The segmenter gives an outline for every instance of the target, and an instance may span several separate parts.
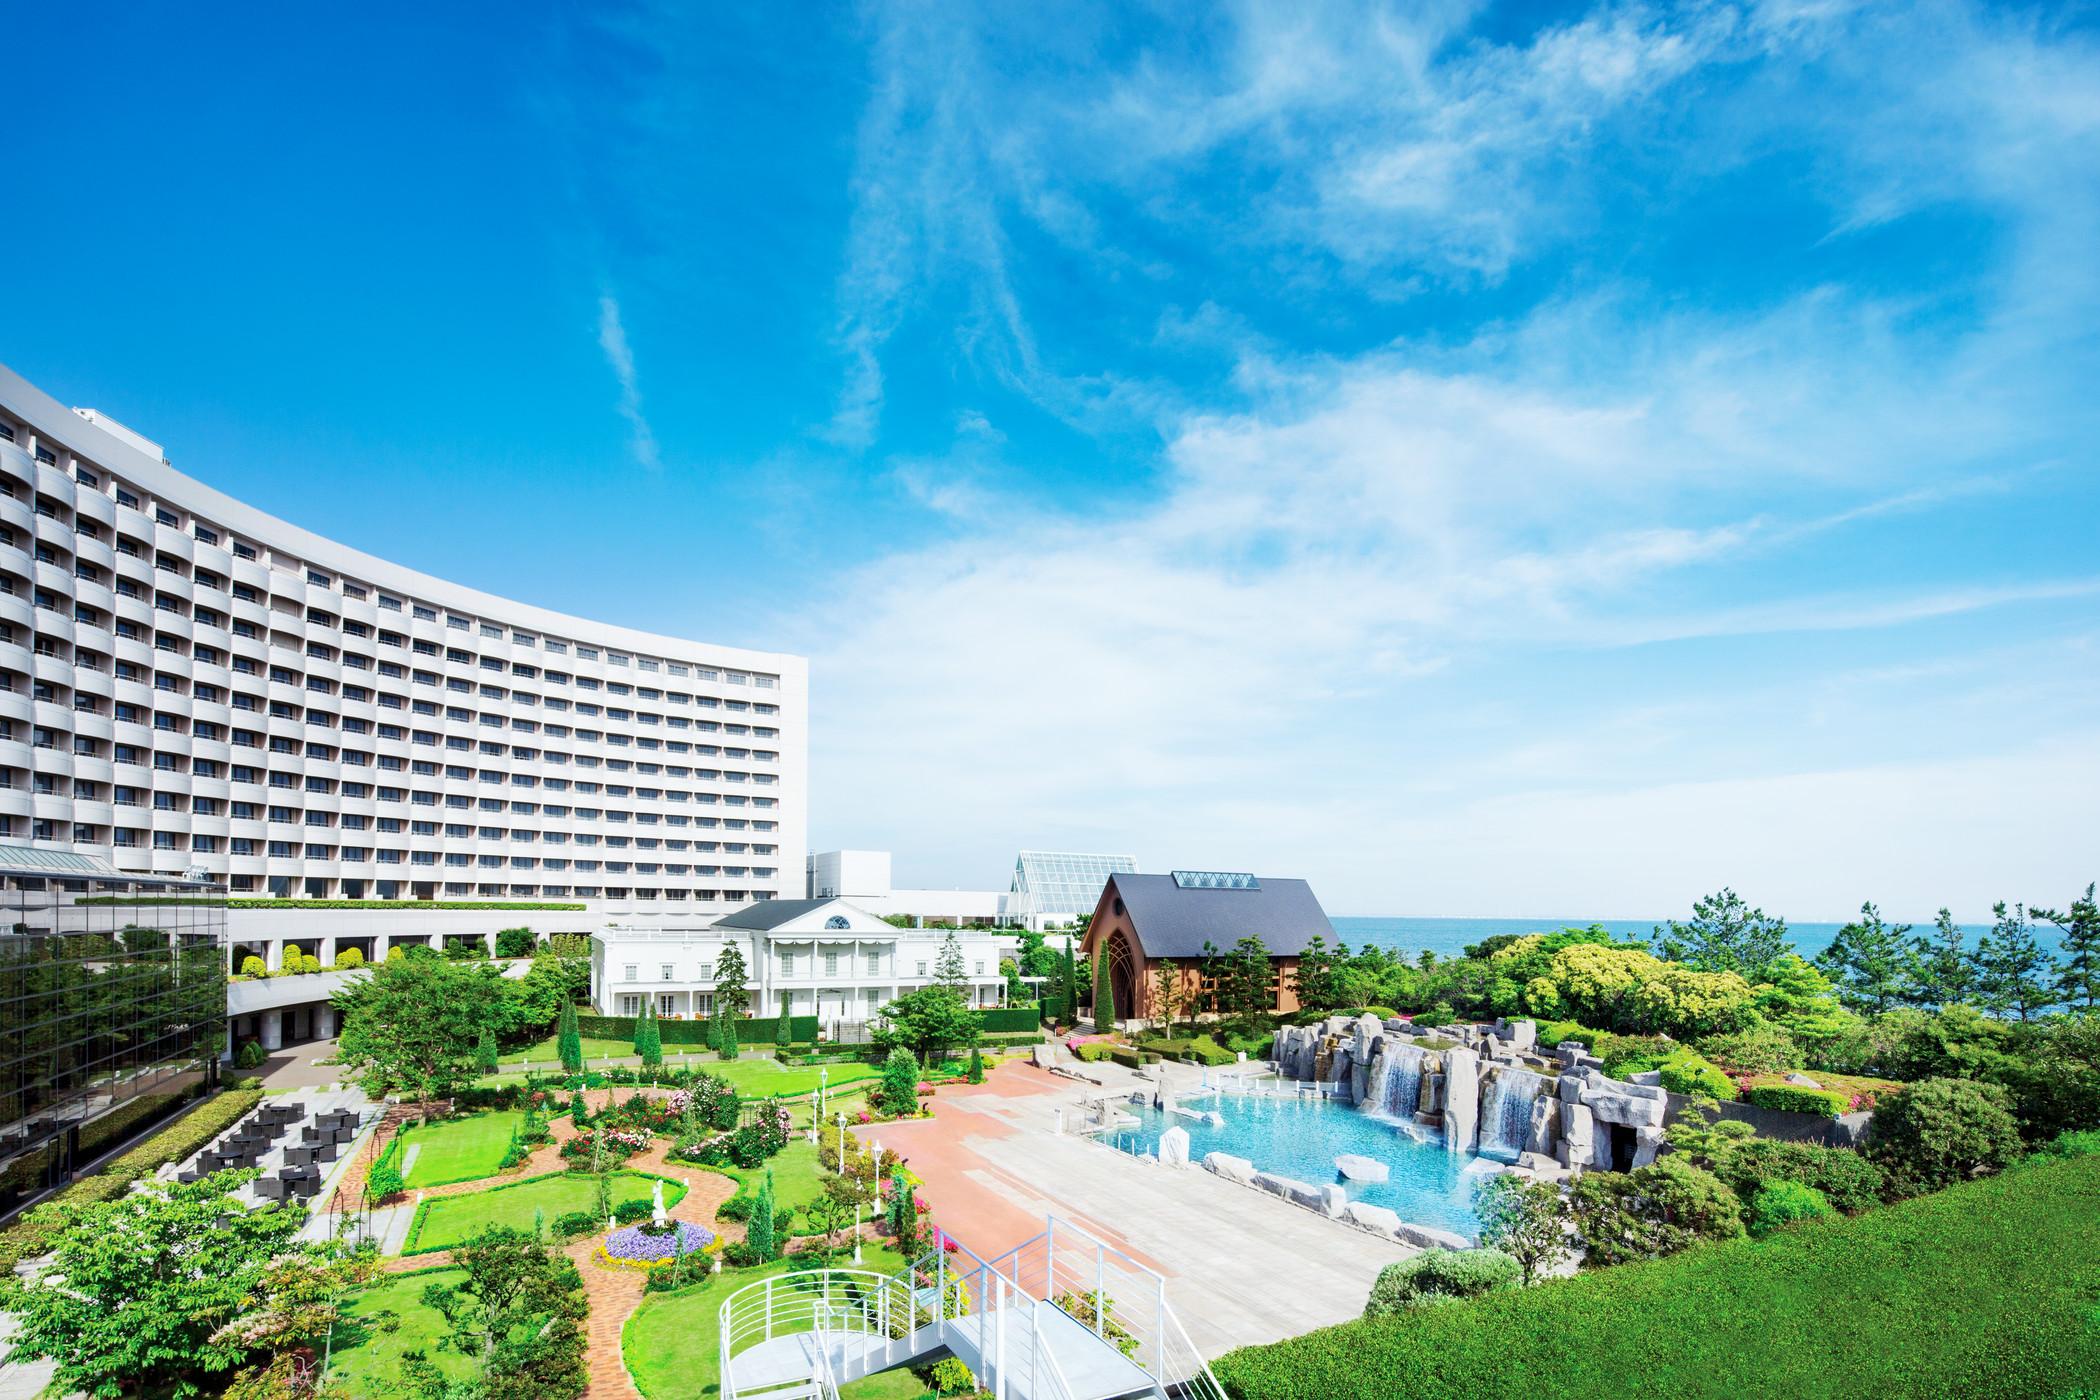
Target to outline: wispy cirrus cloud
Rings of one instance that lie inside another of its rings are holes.
[[[643,409],[635,361],[624,327],[620,303],[611,292],[601,292],[598,301],[597,342],[619,387],[618,411],[630,429],[630,451],[639,465],[651,471],[660,470],[662,463],[658,442]]]

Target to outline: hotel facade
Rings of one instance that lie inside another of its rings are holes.
[[[803,890],[806,858],[807,663],[803,658],[659,636],[554,613],[473,590],[338,544],[257,510],[172,469],[157,445],[92,411],[69,409],[0,366],[0,843],[89,854],[124,872],[208,878],[240,896],[399,901],[583,901],[597,917],[714,916]]]

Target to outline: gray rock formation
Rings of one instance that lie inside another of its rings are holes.
[[[1158,1145],[1158,1158],[1162,1166],[1187,1167],[1190,1161],[1190,1139],[1186,1129],[1176,1126],[1167,1129],[1161,1134]]]
[[[1220,1152],[1210,1152],[1203,1160],[1204,1168],[1225,1179],[1248,1185],[1252,1184],[1257,1173],[1253,1163],[1247,1159]]]
[[[1350,1202],[1341,1210],[1341,1218],[1352,1225],[1386,1237],[1394,1237],[1402,1222],[1396,1213],[1389,1209],[1360,1202]]]
[[[1403,1222],[1394,1231],[1395,1238],[1404,1243],[1427,1249],[1436,1248],[1459,1250],[1472,1248],[1472,1241],[1454,1232]]]
[[[1386,1163],[1356,1154],[1343,1154],[1335,1159],[1336,1170],[1350,1181],[1382,1183],[1389,1181],[1390,1169]]]
[[[1479,1125],[1481,1088],[1478,1055],[1474,1050],[1458,1047],[1445,1052],[1444,1133],[1447,1149],[1453,1153],[1471,1153],[1476,1149]]]

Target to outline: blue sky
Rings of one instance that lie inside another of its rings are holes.
[[[177,466],[301,524],[462,582],[586,615],[813,658],[812,842],[894,848],[902,881],[1001,888],[1017,846],[1129,849],[1143,862],[1308,875],[1336,913],[1665,915],[1721,883],[1804,920],[1876,900],[1898,915],[1986,919],[1993,898],[2060,904],[2100,872],[2100,393],[2100,44],[2089,9],[1799,3],[1752,6],[1307,5],[963,7],[368,7],[340,14],[229,6],[36,7],[13,21],[40,97],[10,107],[0,360],[165,442]]]

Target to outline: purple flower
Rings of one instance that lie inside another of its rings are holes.
[[[613,1231],[607,1238],[605,1249],[610,1258],[639,1262],[671,1261],[679,1252],[679,1241],[683,1242],[684,1253],[698,1254],[715,1241],[715,1233],[690,1222],[674,1222],[675,1230],[657,1234],[646,1233],[640,1226],[629,1226]]]

